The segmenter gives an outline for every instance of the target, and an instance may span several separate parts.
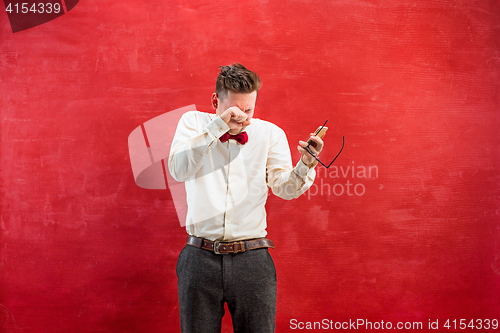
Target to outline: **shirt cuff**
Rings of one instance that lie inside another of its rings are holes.
[[[311,166],[312,167],[307,166],[302,160],[302,158],[301,157],[295,168],[295,170],[296,174],[300,176],[301,178],[305,178],[309,171],[314,168],[317,164],[317,161],[314,161]]]
[[[207,130],[217,138],[219,138],[230,129],[228,125],[218,116],[216,118],[206,125]]]

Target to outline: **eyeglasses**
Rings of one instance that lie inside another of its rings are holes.
[[[339,156],[343,149],[345,144],[345,138],[343,135],[343,144],[341,149],[332,162],[329,163],[328,166],[323,163],[317,158],[316,154],[312,152],[310,148],[311,142],[305,147],[304,147],[307,152],[312,156],[314,157],[316,161],[317,161],[323,166],[326,168],[329,168],[337,158]],[[325,126],[328,121],[327,119],[324,124],[313,134],[316,135],[325,127]]]

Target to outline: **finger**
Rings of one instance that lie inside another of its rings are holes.
[[[236,122],[240,124],[246,121],[246,117],[245,117],[237,116],[239,117],[235,117],[232,119]]]
[[[312,143],[311,144],[312,147],[313,145],[316,149],[321,150],[324,145],[324,143],[322,139],[320,137],[316,136],[312,136],[311,139]]]
[[[232,107],[231,109],[230,107],[230,113],[232,118],[237,119],[243,118],[246,119],[248,117],[243,111],[236,107]]]
[[[299,139],[299,144],[303,147],[305,147],[309,145],[307,142],[300,140]]]
[[[231,113],[231,117],[234,119],[238,119],[238,118],[242,117],[241,113],[236,110],[233,109]]]
[[[240,114],[239,118],[240,122],[242,122],[246,121],[248,117],[247,115],[243,113],[244,114]]]
[[[316,156],[316,157],[319,155],[314,152],[311,152],[314,154],[312,154],[305,149],[299,146],[297,146],[297,148],[299,152],[300,154],[301,152],[301,155],[307,156],[309,158],[312,156]]]
[[[301,141],[299,141],[299,146],[296,147],[300,148],[299,150],[301,153],[310,155],[310,153],[304,148],[308,146],[307,142]],[[308,149],[314,154],[318,154],[318,150],[316,149],[311,145],[310,144]]]
[[[317,139],[319,138],[319,137],[313,134],[311,134],[309,140],[307,141],[312,142],[310,143],[314,146],[316,146]]]
[[[316,144],[317,142],[317,147],[315,148],[320,149],[324,146],[324,142],[321,138],[317,137],[315,139]]]
[[[308,154],[309,154],[306,149],[303,148],[309,146],[309,149],[312,153],[317,154],[319,153],[318,149],[312,144],[307,144],[309,143],[300,140],[299,143],[299,145],[304,149],[302,150]]]

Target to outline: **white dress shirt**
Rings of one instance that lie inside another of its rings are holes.
[[[251,123],[245,130],[249,139],[247,143],[242,145],[232,138],[222,144],[218,138],[230,129],[227,124],[216,114],[193,111],[184,114],[179,121],[172,144],[168,162],[169,171],[174,179],[185,183],[188,208],[186,223],[186,231],[193,236],[222,241],[233,241],[263,237],[267,235],[267,227],[265,206],[269,188],[278,196],[287,200],[299,197],[312,185],[315,177],[314,167],[309,168],[301,160],[292,168],[291,154],[286,136],[283,130],[274,124],[260,119],[252,118]]]

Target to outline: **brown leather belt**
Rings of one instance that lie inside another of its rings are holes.
[[[188,245],[195,246],[199,248],[215,252],[217,254],[221,254],[238,253],[261,248],[274,248],[275,246],[273,242],[269,239],[265,238],[260,238],[248,240],[239,241],[231,242],[225,242],[213,241],[209,240],[188,235],[186,244]]]

